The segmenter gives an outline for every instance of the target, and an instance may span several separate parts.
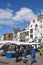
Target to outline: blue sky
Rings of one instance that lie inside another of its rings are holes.
[[[14,31],[13,30],[13,28],[18,28],[22,30],[26,27],[26,26],[31,20],[32,19],[33,19],[39,15],[41,10],[42,12],[43,10],[43,0],[0,0],[0,36],[4,34],[5,33]]]

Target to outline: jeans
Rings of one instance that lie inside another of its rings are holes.
[[[18,62],[18,57],[16,57],[16,62]]]
[[[34,61],[35,63],[35,56],[32,57],[31,55],[31,65]]]

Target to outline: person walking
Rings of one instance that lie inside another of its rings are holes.
[[[39,53],[40,51],[40,56],[42,56],[42,48],[40,48]]]
[[[24,51],[22,55],[23,59],[23,62],[26,63],[27,61],[27,53],[25,49],[24,50]]]
[[[16,62],[18,62],[18,58],[19,52],[17,47],[16,52]]]
[[[32,46],[31,52],[30,50],[31,60],[31,65],[37,60],[35,60],[36,54],[36,52],[34,48]]]

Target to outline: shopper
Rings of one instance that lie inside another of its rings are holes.
[[[31,65],[37,60],[35,60],[36,52],[32,46],[31,52],[30,50],[31,60]]]
[[[25,64],[27,61],[27,53],[25,49],[24,50],[24,51],[22,55],[23,61]]]
[[[18,62],[19,52],[17,47],[16,52],[16,62]]]
[[[42,56],[42,46],[40,49],[40,56]]]

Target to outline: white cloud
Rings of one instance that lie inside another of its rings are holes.
[[[3,10],[5,9],[0,9],[0,24],[8,25],[12,25],[18,23],[19,22],[23,22],[25,19],[25,21],[29,21],[34,18],[36,17],[36,16],[31,9],[27,8],[21,8],[20,10],[15,13],[15,15],[13,15],[13,13],[14,11],[9,9]]]
[[[0,20],[0,24],[7,25],[13,25],[14,23],[15,22],[11,19],[8,19],[4,20]]]
[[[4,10],[5,9],[0,9],[0,19],[8,18],[6,19],[8,19],[12,17],[12,10],[8,9]]]
[[[12,18],[16,21],[24,21],[22,20],[30,21],[30,20],[35,18],[36,16],[31,9],[27,8],[21,8],[17,13],[16,11],[16,15]]]
[[[13,10],[8,9],[4,10],[5,9],[0,9],[0,24],[7,25],[13,25],[14,23],[13,19],[12,21],[13,14]]]

